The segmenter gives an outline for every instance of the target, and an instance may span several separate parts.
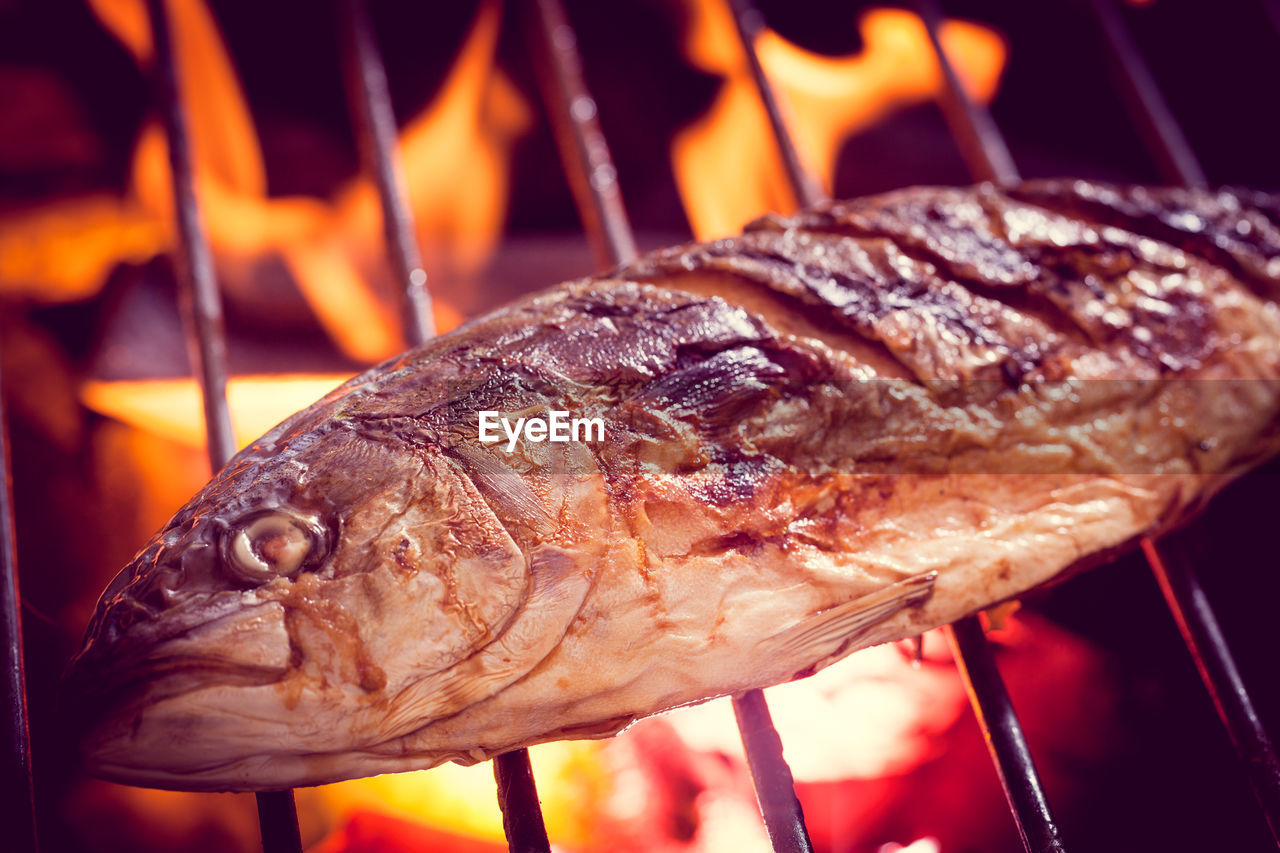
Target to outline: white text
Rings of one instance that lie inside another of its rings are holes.
[[[505,436],[507,440],[506,452],[513,452],[520,438],[537,443],[547,441],[562,443],[588,441],[603,441],[605,432],[604,420],[600,418],[572,418],[568,410],[551,410],[547,418],[533,417],[522,417],[514,420],[501,416],[495,411],[479,411],[479,440],[484,443],[498,443]]]

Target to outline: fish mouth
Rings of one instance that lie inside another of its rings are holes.
[[[123,634],[110,642],[95,643],[73,662],[63,686],[62,703],[67,721],[75,728],[88,768],[95,771],[109,755],[117,758],[123,753],[177,758],[177,744],[152,744],[147,718],[195,691],[249,689],[279,682],[289,671],[291,650],[282,607],[277,601],[236,608],[222,607],[202,610],[203,621],[195,621],[190,614],[179,614],[175,621],[183,623]]]

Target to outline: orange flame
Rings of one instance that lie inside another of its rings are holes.
[[[362,178],[339,190],[333,202],[304,198],[268,198],[263,159],[245,97],[217,28],[203,0],[167,0],[173,27],[202,216],[224,285],[229,291],[252,286],[226,271],[252,268],[254,259],[275,255],[284,259],[321,325],[348,356],[370,363],[403,347],[396,301],[374,283],[387,280],[380,214],[372,187]],[[496,2],[483,3],[446,83],[433,104],[406,128],[399,143],[419,240],[424,245],[426,266],[457,276],[473,275],[491,252],[504,219],[511,147],[530,122],[529,110],[507,78],[493,66],[500,12]],[[11,220],[0,231],[0,288],[39,301],[84,299],[98,291],[117,262],[145,260],[173,245],[172,204],[166,145],[162,130],[153,121],[142,128],[134,151],[131,190],[126,198],[92,197],[52,204]],[[144,66],[151,62],[151,37],[143,0],[90,0],[100,20]],[[457,309],[437,297],[437,326],[445,330],[461,322]]]
[[[508,197],[510,148],[531,122],[530,111],[507,76],[492,70],[501,21],[498,3],[482,3],[471,30],[434,105],[405,127],[399,143],[405,178],[417,222],[418,239],[427,255],[436,258],[449,274],[473,275],[490,255],[501,230],[504,207],[491,201]],[[340,194],[338,204],[344,235],[355,236],[361,246],[378,247],[381,239],[381,215],[374,187],[362,180]]]
[[[396,300],[380,296],[374,282],[387,279],[380,208],[372,184],[361,177],[339,191],[333,204],[307,198],[268,198],[262,156],[245,98],[213,20],[202,0],[168,0],[183,87],[201,212],[225,288],[233,291],[247,279],[225,272],[253,268],[254,259],[274,255],[284,259],[321,325],[348,356],[369,363],[403,348]],[[501,16],[497,3],[483,4],[436,101],[404,129],[399,147],[426,266],[460,278],[475,274],[494,248],[504,215],[511,147],[530,121],[528,109],[508,79],[492,66]],[[135,146],[130,197],[81,199],[49,206],[0,229],[0,285],[44,302],[86,298],[103,285],[112,266],[122,261],[142,261],[173,244],[171,183],[164,134],[154,121],[144,127]],[[91,409],[188,445],[203,446],[204,427],[199,398],[191,379],[87,384],[81,397]],[[341,381],[338,376],[233,378],[228,393],[238,441],[242,445]],[[95,13],[145,67],[151,60],[151,34],[142,0],[91,0]],[[434,302],[437,328],[445,331],[461,323],[460,312],[437,294]]]
[[[195,447],[204,447],[205,435],[199,388],[192,378],[184,378],[125,381],[87,381],[81,388],[81,398],[87,407],[99,413],[173,441]],[[233,377],[228,381],[228,399],[237,445],[242,447],[291,414],[309,405],[350,377],[343,375],[273,375]]]
[[[767,29],[760,32],[755,45],[763,66],[781,102],[802,163],[830,194],[838,152],[845,140],[902,105],[940,96],[945,84],[922,22],[916,15],[901,10],[875,9],[865,14],[857,24],[865,47],[861,54],[832,59],[808,53]],[[737,38],[726,0],[696,0],[686,48],[693,64],[726,79],[708,114],[679,133],[671,148],[675,175],[693,231],[700,240],[736,232],[744,223],[766,211],[791,212],[796,205],[762,105]],[[943,44],[969,94],[984,102],[993,98],[1005,60],[1004,44],[995,32],[975,24],[947,21],[940,32]]]
[[[391,774],[330,784],[309,791],[305,807],[323,810],[329,820],[340,824],[368,810],[448,830],[462,836],[501,845],[505,840],[501,815],[496,800],[492,767],[487,764],[464,767],[449,763],[425,772]],[[600,755],[603,744],[590,741],[567,741],[536,745],[529,750],[547,829],[553,843],[573,849],[595,849],[602,844],[596,817],[610,791],[610,777]]]

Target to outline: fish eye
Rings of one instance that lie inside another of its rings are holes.
[[[223,541],[224,557],[234,571],[246,580],[264,581],[293,574],[307,564],[314,564],[323,556],[321,552],[324,540],[316,525],[285,512],[271,511],[248,517],[232,525]]]

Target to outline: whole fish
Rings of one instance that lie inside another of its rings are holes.
[[[1280,441],[1280,198],[1255,192],[1152,189],[1044,181],[1007,188],[913,189],[757,221],[740,237],[664,250],[604,275],[559,286],[484,317],[357,377],[245,448],[159,532],[105,592],[66,682],[70,706],[83,715],[84,752],[93,773],[128,783],[185,789],[265,790],[485,758],[542,740],[609,736],[643,715],[808,675],[860,647],[922,633],[1092,563],[1182,520],[1232,478],[1275,452]]]

